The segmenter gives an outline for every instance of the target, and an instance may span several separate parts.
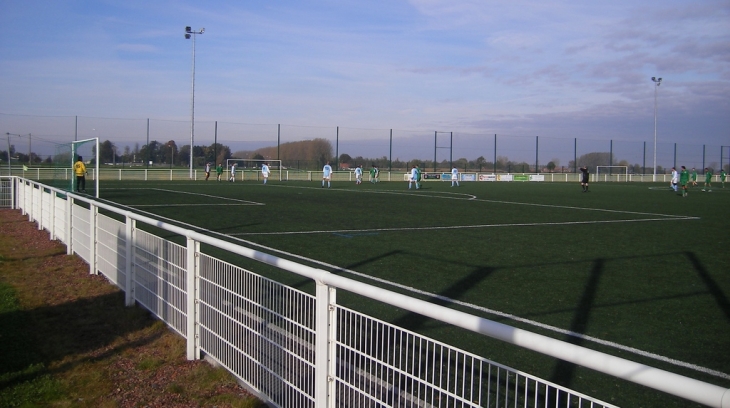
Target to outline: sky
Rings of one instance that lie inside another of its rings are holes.
[[[47,116],[191,121],[192,40],[184,39],[185,25],[205,32],[195,36],[195,121],[279,125],[458,132],[469,134],[638,141],[653,141],[656,100],[657,136],[661,142],[730,145],[730,1],[696,0],[533,1],[445,0],[186,1],[114,0],[76,1],[0,0],[0,132],[27,133],[13,120],[18,116]],[[658,89],[651,77],[663,78]]]

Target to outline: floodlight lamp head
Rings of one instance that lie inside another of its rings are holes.
[[[190,26],[186,26],[185,29],[186,33],[191,33],[191,31],[192,31]]]
[[[200,34],[204,33],[205,29],[206,28],[201,28],[200,30]]]
[[[655,82],[656,82],[656,77],[651,77],[651,80]]]
[[[187,32],[185,35],[185,39],[189,39],[191,38],[191,34],[187,34]]]

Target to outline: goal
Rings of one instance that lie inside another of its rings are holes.
[[[252,180],[257,180],[261,178],[261,168],[263,164],[267,164],[270,171],[270,179],[277,178],[281,182],[283,169],[281,160],[253,159],[227,159],[225,171],[229,175],[232,164],[236,162],[236,171],[241,180],[246,180],[247,176]]]
[[[624,181],[628,181],[628,166],[596,166],[596,174],[594,178],[595,181],[612,181],[617,182]]]
[[[98,158],[99,146],[99,138],[90,138],[57,145],[52,160],[52,164],[53,170],[50,184],[55,187],[72,192],[76,191],[76,177],[72,168],[80,155],[87,169],[86,182],[86,189],[91,196],[99,197],[99,162]]]

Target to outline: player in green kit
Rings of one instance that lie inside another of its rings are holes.
[[[724,169],[722,169],[720,173],[720,177],[722,186],[722,188],[726,187],[724,186],[726,178],[726,173]]]
[[[421,185],[422,172],[418,165],[416,167],[416,188],[419,189],[420,189]]]
[[[370,182],[372,183],[376,183],[376,167],[373,165],[369,172],[370,174]]]
[[[705,180],[704,187],[702,190],[702,191],[706,191],[706,189],[710,191],[712,191],[708,189],[711,187],[712,171],[707,168],[705,168]]]
[[[692,169],[691,178],[692,184],[693,186],[697,186],[697,172],[695,168]]]
[[[216,171],[217,181],[220,182],[222,177],[223,169],[222,164],[219,163],[216,167]]]
[[[689,181],[689,174],[687,171],[685,166],[681,166],[681,171],[679,177],[679,183],[682,189],[682,197],[686,197],[688,193],[687,189]]]

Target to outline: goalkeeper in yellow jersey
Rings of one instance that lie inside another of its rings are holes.
[[[87,171],[84,163],[83,162],[82,156],[79,155],[74,165],[74,172],[76,176],[76,192],[81,192],[86,193],[85,186],[85,178]]]

